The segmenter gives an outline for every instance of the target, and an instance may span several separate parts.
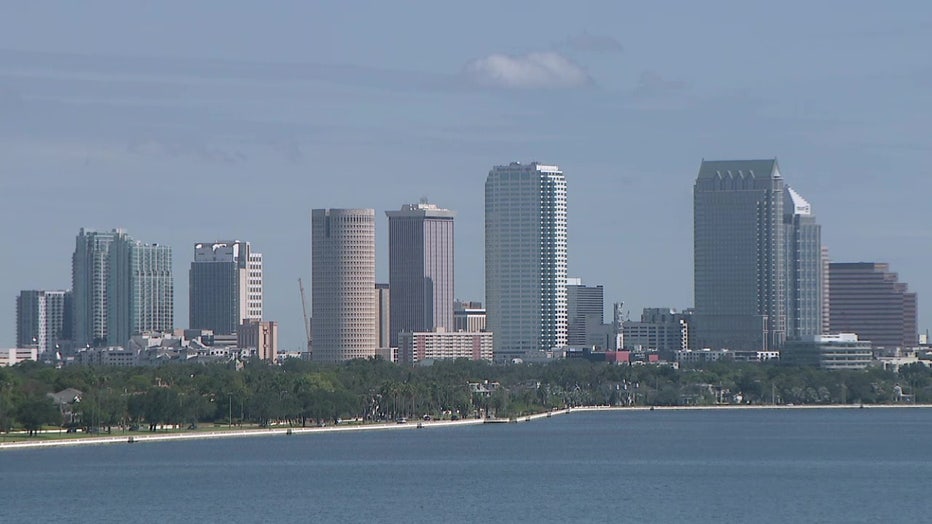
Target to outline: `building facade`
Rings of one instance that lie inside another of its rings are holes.
[[[672,308],[644,308],[639,321],[626,320],[621,323],[623,338],[623,349],[631,351],[657,351],[662,359],[672,361],[676,352],[691,349],[690,342],[690,325],[692,317],[692,311],[678,312]]]
[[[0,350],[0,367],[12,366],[25,361],[38,361],[38,350],[34,347],[27,347],[25,348],[11,348]]]
[[[107,316],[107,338],[109,346],[122,346],[134,335],[147,332],[169,333],[174,330],[174,294],[172,260],[172,251],[169,246],[142,243],[120,232],[111,244],[108,283]]]
[[[98,347],[105,346],[107,342],[108,314],[108,286],[110,270],[110,246],[118,234],[126,234],[121,230],[115,229],[109,232],[102,232],[81,228],[76,238],[76,244],[72,259],[72,291],[73,295],[72,328],[72,337],[76,348],[89,346]]]
[[[390,315],[391,345],[396,346],[398,333],[402,331],[421,332],[442,328],[448,331],[453,330],[454,274],[454,212],[425,202],[417,204],[406,204],[398,211],[387,211],[389,226],[389,287],[391,306]]]
[[[783,359],[787,364],[817,366],[821,368],[839,370],[864,369],[870,365],[873,359],[872,341],[860,340],[858,335],[853,333],[836,333],[838,334],[804,336],[800,340],[788,342],[783,352]]]
[[[399,337],[398,362],[413,364],[427,360],[431,360],[465,358],[472,360],[482,360],[493,361],[493,334],[489,332],[446,332],[441,330],[430,332],[402,332]]]
[[[255,319],[244,319],[241,324],[237,329],[237,346],[240,348],[250,348],[255,349],[255,355],[261,360],[267,360],[272,362],[276,362],[278,355],[278,323],[275,321],[263,321]]]
[[[604,348],[604,341],[600,329],[603,324],[604,316],[604,293],[603,286],[584,286],[580,278],[568,278],[566,287],[567,301],[567,317],[568,321],[567,334],[567,345],[577,347],[598,345]]]
[[[377,348],[383,348],[398,347],[391,345],[390,313],[391,309],[390,290],[389,284],[381,283],[375,283],[375,298],[376,318]]]
[[[69,338],[70,322],[71,293],[67,291],[49,290],[22,290],[16,299],[17,329],[17,338],[16,343],[18,348],[26,348],[35,347],[40,357],[55,355]]]
[[[263,316],[263,254],[253,251],[250,242],[234,240],[194,244],[194,258],[189,271],[189,329],[210,329],[216,334],[225,335],[234,333],[243,320],[261,320]]]
[[[822,334],[823,292],[823,253],[821,243],[821,226],[817,223],[810,204],[791,188],[786,186],[784,200],[785,249],[786,257],[786,339],[797,340]]]
[[[559,166],[531,163],[526,165],[514,162],[508,165],[496,166],[490,171],[485,186],[485,259],[487,323],[489,330],[495,333],[495,360],[511,360],[566,346],[567,340],[567,308],[566,289],[567,267],[567,182]]]
[[[822,246],[821,258],[822,280],[822,333],[826,334],[830,333],[830,262],[829,251],[826,246]]]
[[[785,245],[783,221],[784,185],[776,159],[741,161],[703,161],[694,187],[694,259],[695,333],[699,346],[715,349],[758,350],[781,347],[785,339]]]
[[[312,359],[319,361],[341,361],[375,356],[377,343],[375,302],[373,298],[375,286],[375,221],[373,209],[314,209],[312,213],[312,296],[313,336]]]
[[[829,298],[830,320],[829,325],[831,333],[855,333],[862,340],[870,340],[875,347],[894,348],[910,348],[918,345],[918,332],[917,325],[918,299],[916,293],[910,292],[906,283],[898,281],[897,274],[889,271],[889,265],[885,263],[858,262],[854,263],[831,263],[829,268],[830,276]]]
[[[486,311],[481,302],[471,301],[458,301],[454,303],[454,331],[478,332],[486,330]]]

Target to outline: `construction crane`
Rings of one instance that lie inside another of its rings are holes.
[[[307,351],[310,353],[312,349],[312,335],[311,335],[309,319],[306,306],[306,297],[302,279],[298,278],[299,287],[300,291],[303,314],[304,326],[306,334]]]

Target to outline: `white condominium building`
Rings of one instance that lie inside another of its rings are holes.
[[[514,163],[494,167],[490,172],[485,185],[486,301],[488,330],[494,333],[495,360],[507,360],[567,345],[567,184],[563,173],[558,166],[534,163],[524,164]]]

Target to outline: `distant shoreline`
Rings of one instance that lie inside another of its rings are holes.
[[[283,436],[322,433],[442,428],[474,425],[488,423],[527,422],[555,416],[583,412],[595,412],[614,411],[618,412],[649,411],[762,410],[807,409],[861,409],[932,408],[932,404],[830,404],[826,405],[721,405],[699,406],[637,406],[629,407],[607,406],[581,406],[505,419],[466,419],[455,421],[431,421],[421,422],[414,420],[404,423],[381,423],[358,425],[340,425],[320,427],[263,428],[239,430],[207,431],[191,431],[168,434],[155,434],[144,432],[135,432],[131,435],[84,437],[38,441],[0,442],[0,450],[26,449],[91,445],[161,442],[167,441],[215,439],[241,437]]]

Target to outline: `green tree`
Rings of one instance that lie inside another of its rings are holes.
[[[24,398],[20,404],[15,408],[16,418],[27,432],[30,437],[35,436],[42,427],[47,424],[60,424],[61,420],[60,413],[50,398],[44,395],[31,395]]]

